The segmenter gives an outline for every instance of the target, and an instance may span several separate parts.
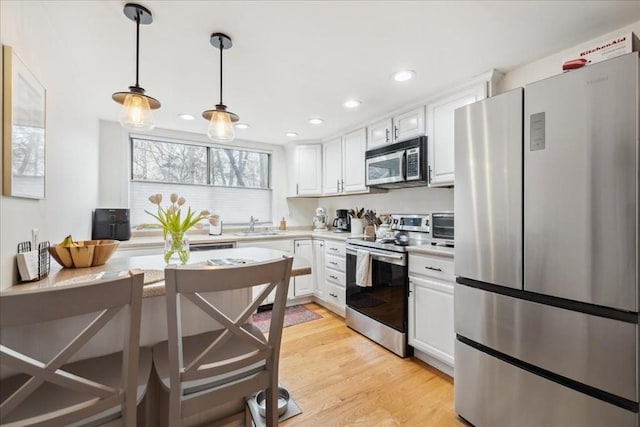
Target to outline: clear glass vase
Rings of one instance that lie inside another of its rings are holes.
[[[178,261],[182,264],[186,264],[190,256],[189,238],[182,232],[168,232],[165,240],[164,257],[166,264],[180,260]]]

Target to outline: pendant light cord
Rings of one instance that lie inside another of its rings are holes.
[[[139,40],[140,18],[140,12],[139,9],[136,13],[136,20],[135,18],[136,24],[136,81],[135,86],[139,88]]]
[[[223,87],[223,42],[222,37],[219,37],[219,41],[220,45],[219,49],[220,51],[220,100],[219,105],[223,105],[222,99],[223,99],[222,93]]]

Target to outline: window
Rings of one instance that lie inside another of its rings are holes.
[[[249,216],[259,217],[261,222],[271,222],[270,157],[270,153],[238,148],[212,146],[184,141],[171,141],[147,139],[131,137],[131,172],[130,193],[131,221],[134,226],[142,224],[155,224],[155,220],[143,210],[154,210],[147,198],[152,194],[160,193],[167,197],[172,193],[177,193],[187,199],[187,205],[197,210],[207,209],[218,213],[225,224],[241,224],[249,222]]]
[[[234,149],[213,147],[210,149],[211,179],[212,184],[226,186],[260,188],[269,188],[269,155],[265,153],[238,150]]]
[[[137,180],[192,184],[207,184],[207,147],[203,146],[173,143],[136,139],[132,139],[132,179]]]

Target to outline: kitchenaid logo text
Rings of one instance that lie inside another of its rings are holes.
[[[584,51],[580,53],[580,57],[585,56],[592,53],[615,46],[626,42],[626,36],[624,36],[603,45],[595,47],[595,48]]]
[[[587,85],[591,85],[601,83],[607,81],[608,81],[608,76],[605,76],[601,77],[590,80],[587,81]]]

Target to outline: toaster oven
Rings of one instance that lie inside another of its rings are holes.
[[[449,246],[454,247],[454,213],[449,211],[447,212],[435,212],[431,213],[431,240],[432,244],[437,245]]]

